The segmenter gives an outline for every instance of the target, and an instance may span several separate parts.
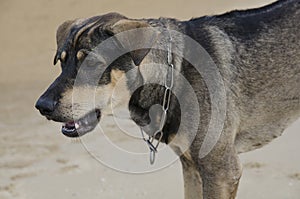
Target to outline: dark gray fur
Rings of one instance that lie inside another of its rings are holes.
[[[182,162],[185,186],[185,199],[231,199],[235,198],[242,169],[238,157],[238,153],[249,151],[263,146],[282,134],[285,128],[300,117],[300,46],[299,42],[300,34],[300,0],[281,0],[265,7],[243,11],[234,11],[222,15],[197,18],[187,21],[181,21],[166,18],[134,20],[146,23],[158,29],[164,28],[176,30],[190,36],[205,48],[216,64],[225,84],[227,108],[225,124],[219,141],[210,153],[203,158],[199,160],[199,151],[209,124],[211,105],[208,89],[203,79],[193,67],[185,61],[175,61],[175,66],[188,80],[196,92],[201,112],[201,118],[198,131],[195,139],[191,138],[187,125],[184,132],[177,132],[178,123],[180,116],[191,118],[189,125],[199,125],[193,123],[193,112],[181,113],[178,107],[178,102],[172,97],[171,108],[165,128],[164,142],[169,143],[173,150],[179,154]],[[156,85],[146,85],[133,94],[129,106],[132,118],[137,124],[142,125],[149,123],[149,108],[154,104],[161,103],[164,88]],[[104,15],[103,21],[100,16],[91,20],[99,20],[98,24],[104,32],[115,32],[108,27],[120,20],[128,18],[115,13]],[[142,59],[162,63],[166,62],[166,53],[152,50],[142,53],[142,57],[135,63],[143,65]],[[73,36],[69,34],[70,38],[66,36],[58,40],[59,52],[57,56],[64,50],[69,51],[68,56],[75,56],[77,49],[71,46]],[[111,67],[120,70],[126,71],[135,66],[132,62],[129,64],[130,57],[141,55],[135,51],[135,56],[131,54],[117,60]],[[186,139],[192,141],[188,151],[181,151],[180,142],[172,143],[172,137],[180,133],[183,143]],[[54,89],[53,85],[43,96],[60,96],[67,88]],[[102,40],[106,39],[110,34],[91,34],[97,40],[91,45],[96,46]],[[62,122],[67,116],[61,118],[58,113],[65,112],[61,110],[55,112],[55,116],[47,115],[47,118]],[[126,78],[143,81],[142,73],[135,76],[129,76]],[[78,39],[79,45],[87,44],[83,37]],[[176,87],[181,89],[184,96],[184,86],[177,82]],[[60,32],[70,32],[70,28],[62,27]],[[185,96],[185,105],[188,106],[190,98]],[[184,42],[181,49],[188,52],[194,49],[184,49]],[[180,42],[180,38],[175,38],[175,41]],[[159,72],[152,68],[154,74]],[[68,75],[65,71],[66,77],[74,78]],[[107,77],[105,83],[111,81]],[[69,65],[66,61],[63,65]],[[56,61],[60,58],[56,57]]]
[[[230,12],[224,15],[199,18],[184,23],[188,29],[187,33],[204,47],[213,58],[221,73],[227,89],[227,118],[222,137],[218,144],[208,156],[203,159],[198,160],[198,153],[203,137],[200,132],[191,147],[191,156],[200,173],[203,184],[203,198],[234,198],[239,178],[241,174],[241,167],[238,160],[237,154],[259,148],[281,135],[285,128],[300,116],[300,47],[299,40],[300,4],[300,0],[291,0],[287,1],[279,1],[266,7],[252,10]],[[189,74],[189,76],[194,85],[202,84],[201,80]]]

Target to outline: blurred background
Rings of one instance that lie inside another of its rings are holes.
[[[112,12],[118,12],[130,18],[173,17],[184,20],[196,17],[221,13],[235,9],[245,9],[265,5],[272,0],[228,0],[224,1],[214,0],[166,0],[162,1],[152,0],[93,0],[89,1],[69,0],[60,1],[56,0],[0,0],[0,93],[0,199],[50,199],[54,198],[61,199],[80,198],[131,199],[170,198],[179,199],[183,198],[183,184],[180,163],[177,161],[168,167],[153,173],[136,175],[118,172],[101,164],[90,156],[84,149],[79,141],[75,141],[65,137],[60,132],[60,124],[53,123],[40,116],[34,107],[35,101],[60,72],[59,66],[54,67],[52,63],[56,48],[55,34],[58,26],[67,19],[86,17]],[[237,198],[250,199],[300,199],[300,176],[299,139],[300,120],[285,131],[284,135],[262,149],[241,155],[244,166],[244,171]],[[109,131],[114,132],[116,142],[121,142],[125,145],[131,145],[131,140],[117,139],[118,128],[110,124],[102,123]]]

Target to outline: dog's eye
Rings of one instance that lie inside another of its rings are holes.
[[[103,58],[97,54],[93,52],[89,52],[85,54],[84,62],[82,59],[83,62],[81,63],[89,67],[97,67],[104,66],[105,64],[105,62]]]
[[[92,55],[88,55],[84,60],[85,61],[81,64],[83,64],[88,67],[100,67],[105,65],[103,61]]]

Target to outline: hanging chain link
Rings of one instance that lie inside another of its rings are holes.
[[[163,137],[163,128],[166,122],[167,117],[167,113],[169,109],[170,105],[170,101],[172,92],[173,84],[174,86],[174,66],[172,62],[173,59],[172,54],[172,38],[170,34],[169,37],[169,43],[167,53],[167,64],[168,62],[167,72],[164,83],[164,87],[165,89],[163,99],[162,109],[162,113],[159,127],[151,137],[150,134],[148,138],[145,137],[145,134],[141,126],[140,128],[143,140],[146,142],[150,150],[150,165],[154,164],[155,160],[155,155],[158,151],[158,148],[161,141]],[[158,137],[156,144],[154,142],[156,137],[157,139]]]

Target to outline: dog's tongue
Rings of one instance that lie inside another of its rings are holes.
[[[68,128],[75,128],[75,122],[73,121],[69,121],[71,122],[68,122],[64,125]]]

